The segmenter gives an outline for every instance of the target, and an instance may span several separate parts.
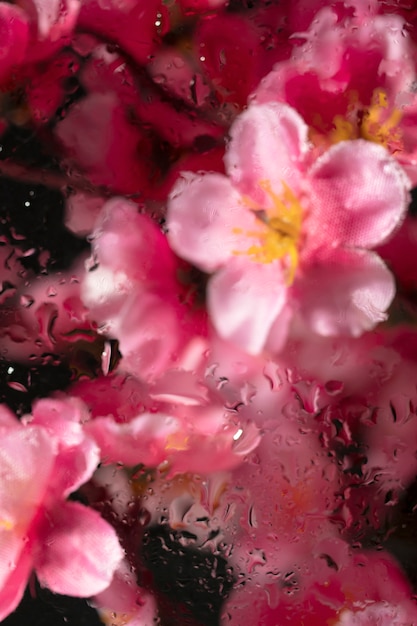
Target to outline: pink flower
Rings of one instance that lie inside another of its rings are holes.
[[[2,445],[0,452],[0,542],[2,558],[0,565],[0,621],[13,611],[21,599],[31,571],[35,570],[41,583],[57,593],[86,597],[99,593],[108,586],[123,554],[114,530],[96,512],[77,503],[65,501],[68,496],[91,477],[99,461],[98,449],[92,440],[86,436],[79,421],[84,410],[80,402],[69,400],[41,400],[36,404],[32,417],[28,416],[21,424],[4,406],[0,410],[0,429]]]
[[[234,123],[225,159],[227,176],[212,173],[204,175],[184,174],[171,193],[167,213],[168,238],[174,251],[206,272],[213,273],[208,285],[208,309],[217,332],[223,337],[238,344],[250,353],[257,354],[265,347],[277,351],[285,342],[290,322],[295,313],[315,332],[322,335],[359,335],[386,318],[386,311],[395,293],[393,277],[378,256],[369,250],[386,239],[402,220],[407,204],[409,183],[401,169],[382,146],[361,140],[343,141],[332,147],[315,160],[307,138],[308,128],[294,109],[279,103],[250,106]]]
[[[155,223],[146,215],[140,214],[136,205],[122,198],[113,198],[105,204],[93,234],[93,259],[82,283],[82,298],[89,311],[89,316],[99,324],[99,331],[118,339],[120,351],[123,357],[120,369],[146,380],[158,377],[176,360],[186,344],[196,334],[205,334],[205,312],[192,309],[192,295],[187,297],[187,291],[177,280],[178,262],[168,244],[166,238]]]
[[[401,164],[415,183],[417,179],[417,135],[415,130],[417,114],[417,100],[414,87],[416,77],[415,52],[413,43],[405,28],[405,21],[397,15],[375,16],[370,17],[360,13],[354,18],[344,15],[343,20],[335,9],[327,7],[318,12],[307,31],[294,35],[295,44],[290,58],[277,64],[256,89],[255,98],[258,103],[277,101],[284,102],[294,107],[310,127],[310,135],[314,143],[320,147],[327,146],[342,140],[361,138],[383,145]]]
[[[267,587],[257,584],[256,572],[248,585],[237,588],[228,601],[223,614],[222,625],[233,624],[247,626],[257,623],[266,626],[275,626],[279,624],[290,624],[294,626],[316,626],[320,625],[345,626],[410,626],[416,623],[417,611],[409,583],[393,558],[386,552],[350,552],[347,544],[329,537],[313,546],[310,553],[304,555],[304,563],[292,567],[290,577],[277,570],[275,588],[281,581],[282,597],[278,602],[278,593],[271,584]],[[309,583],[304,593],[300,593],[304,579]]]
[[[110,401],[102,414],[85,424],[86,431],[98,443],[103,463],[121,463],[128,466],[134,466],[140,463],[150,467],[159,467],[172,475],[183,472],[195,472],[207,474],[215,470],[229,469],[240,464],[247,453],[257,447],[260,438],[259,431],[251,418],[239,420],[234,411],[225,407],[219,394],[212,393],[190,372],[182,370],[172,370],[148,389],[148,395],[144,395],[145,406],[139,407],[134,414],[124,410],[122,416]],[[121,407],[128,406],[127,394],[132,394],[132,385],[126,384],[118,388]],[[89,394],[88,386],[83,389],[78,386],[78,393]],[[108,382],[109,391],[116,384]]]
[[[122,561],[109,587],[94,598],[94,604],[98,611],[104,623],[113,626],[153,626],[157,620],[156,615],[157,611],[155,598],[150,593],[143,589],[138,587],[136,579],[132,569],[126,561]]]
[[[154,379],[144,382],[131,377],[114,374],[91,381],[80,381],[70,390],[91,407],[91,419],[83,426],[100,448],[102,462],[106,464],[121,463],[131,467],[140,463],[150,467],[158,467],[171,475],[183,472],[197,472],[205,474],[238,466],[248,453],[258,445],[260,438],[256,411],[250,409],[240,418],[234,407],[238,404],[249,404],[250,400],[244,384],[224,385],[225,378],[223,367],[221,381],[212,376],[212,360],[207,358],[209,343],[197,338],[185,351],[181,360]]]

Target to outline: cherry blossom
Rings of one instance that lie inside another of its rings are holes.
[[[412,0],[18,0],[16,5],[0,2],[0,111],[2,199],[0,210],[0,399],[14,409],[0,405],[0,622],[14,611],[35,577],[54,593],[87,598],[107,626],[150,626],[158,622],[244,626],[410,626],[417,623],[414,593],[394,554],[408,568],[408,544],[414,525],[417,434],[416,225],[410,188],[417,183],[417,12]],[[52,257],[57,222],[65,222],[65,254]],[[57,363],[65,390],[46,396],[62,380],[48,374]],[[43,199],[50,191],[57,208],[43,212]]]
[[[57,593],[86,597],[99,593],[108,586],[123,554],[114,530],[95,511],[76,502],[65,502],[68,496],[91,477],[99,461],[98,449],[93,440],[86,436],[79,422],[82,406],[76,402],[61,400],[42,400],[37,403],[32,416],[27,416],[21,424],[5,407],[1,408],[1,421],[2,445],[0,455],[1,479],[1,539],[2,559],[0,577],[0,620],[12,612],[21,599],[31,571],[35,570],[41,583]]]
[[[193,294],[189,294],[186,285],[181,285],[177,277],[181,269],[162,232],[148,215],[139,213],[137,205],[122,198],[113,198],[104,205],[92,236],[93,244],[93,257],[88,262],[88,269],[82,282],[81,296],[85,305],[89,310],[89,317],[97,323],[100,332],[118,340],[122,358],[120,369],[146,380],[157,378],[176,361],[191,339],[206,334],[205,312],[193,306]]]
[[[354,17],[339,18],[338,12],[329,6],[318,11],[307,31],[293,35],[299,45],[294,45],[290,58],[276,64],[273,70],[261,82],[253,95],[257,102],[281,101],[293,106],[302,116],[309,126],[311,139],[319,147],[330,145],[342,140],[361,138],[384,145],[406,170],[412,181],[416,182],[417,170],[415,124],[417,105],[414,87],[416,77],[415,52],[414,45],[406,30],[406,22],[398,15],[369,16],[361,11]]]
[[[294,590],[288,589],[287,597],[279,603],[271,590],[254,585],[249,588],[244,587],[233,594],[228,601],[223,614],[222,625],[239,623],[243,626],[251,624],[253,619],[266,626],[274,626],[278,623],[289,623],[299,626],[314,626],[328,623],[337,626],[387,626],[391,624],[406,626],[415,622],[417,614],[415,605],[410,596],[410,590],[408,582],[393,558],[386,552],[351,552],[346,544],[334,539],[321,542],[312,550],[303,567],[296,567],[293,573],[295,581]],[[305,572],[312,579],[305,593],[299,593],[299,581]]]
[[[209,282],[207,295],[210,317],[218,333],[254,354],[266,347],[277,350],[285,341],[291,319],[296,312],[312,330],[323,335],[359,335],[386,318],[386,311],[395,293],[392,276],[379,257],[369,249],[388,238],[403,218],[408,197],[408,181],[396,163],[381,146],[361,140],[339,142],[314,160],[307,137],[307,127],[296,111],[283,104],[251,105],[234,123],[225,159],[227,176],[215,174],[197,175],[185,173],[170,195],[167,219],[169,241],[176,253],[212,275]]]

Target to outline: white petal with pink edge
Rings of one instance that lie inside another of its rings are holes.
[[[56,593],[78,597],[87,597],[100,593],[109,585],[117,568],[123,557],[123,551],[113,528],[95,511],[75,502],[67,502],[50,514],[50,525],[49,532],[45,532],[42,550],[37,554],[34,565],[40,582]]]
[[[388,318],[386,312],[395,294],[395,282],[391,273],[377,254],[364,250],[339,249],[326,252],[312,261],[305,275],[301,277],[294,286],[299,296],[301,314],[309,327],[319,334],[326,336],[351,335],[356,337]]]
[[[15,428],[5,429],[0,429],[1,442],[0,455],[0,528],[9,529],[10,533],[18,537],[23,535],[31,523],[38,508],[43,502],[47,490],[51,481],[55,458],[55,449],[54,442],[43,429],[36,427],[24,427],[17,421]],[[36,480],[34,480],[34,472],[36,472]],[[0,572],[2,567],[0,563]]]
[[[296,110],[285,104],[275,102],[261,105],[253,104],[236,119],[230,131],[231,139],[225,158],[226,169],[233,182],[241,192],[248,195],[266,208],[271,200],[259,184],[264,181],[268,182],[273,192],[280,194],[283,190],[282,183],[284,182],[294,191],[298,190],[301,177],[299,168],[309,147],[308,138],[308,128]]]
[[[10,574],[1,585],[0,590],[0,622],[16,609],[22,599],[32,567],[32,561],[31,556],[27,550],[21,553],[18,561],[15,565],[14,569],[10,568]],[[3,553],[0,558],[3,559]]]
[[[208,307],[212,322],[219,335],[223,338],[235,343],[251,355],[261,353],[274,322],[285,306],[287,299],[287,288],[283,271],[280,262],[274,262],[265,264],[253,262],[245,258],[236,258],[211,278],[208,287]]]
[[[187,433],[183,433],[180,420],[167,414],[157,413],[143,413],[127,423],[116,423],[113,418],[108,416],[96,418],[86,425],[86,429],[95,439],[100,448],[102,463],[121,463],[129,466],[133,466],[139,463],[150,466],[156,466],[166,460],[167,454],[165,449],[170,439],[176,435],[180,438],[185,437]]]
[[[169,199],[167,219],[168,236],[172,249],[181,257],[189,261],[206,272],[213,272],[229,260],[235,252],[246,248],[251,237],[242,237],[242,231],[260,230],[255,217],[244,204],[241,197],[228,178],[220,174],[210,174],[204,175],[186,174],[175,186]]]

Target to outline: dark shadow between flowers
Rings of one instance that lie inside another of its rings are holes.
[[[143,583],[148,584],[157,598],[161,626],[218,626],[223,603],[230,593],[234,580],[232,571],[224,557],[206,550],[193,547],[194,536],[189,533],[174,531],[167,525],[149,527],[144,534],[140,557],[151,576],[142,573]]]
[[[77,598],[57,595],[42,587],[36,581],[33,586],[33,592],[29,585],[21,602],[18,608],[1,623],[5,626],[97,626],[102,626],[102,622],[97,613],[85,600]]]

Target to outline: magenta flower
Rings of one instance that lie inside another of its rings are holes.
[[[37,403],[32,417],[25,418],[22,424],[3,406],[0,411],[0,430],[2,443],[0,454],[0,544],[2,558],[0,565],[0,621],[15,609],[21,599],[31,572],[34,568],[41,583],[57,593],[85,597],[100,593],[109,585],[123,555],[115,532],[96,512],[75,502],[65,502],[67,496],[91,477],[99,461],[98,448],[92,440],[86,436],[79,421],[82,409],[81,404],[74,400],[42,400]]]
[[[333,146],[316,159],[307,138],[308,128],[296,111],[284,104],[251,105],[234,123],[225,158],[227,176],[212,173],[201,175],[186,173],[174,188],[169,200],[167,219],[169,242],[176,253],[206,272],[214,274],[208,284],[208,309],[213,323],[220,336],[238,344],[251,354],[259,353],[265,347],[278,350],[285,341],[291,319],[296,315],[313,331],[322,335],[359,335],[384,320],[395,291],[393,277],[377,254],[369,250],[386,239],[402,220],[407,204],[409,183],[400,167],[382,146],[362,140],[343,141]]]

